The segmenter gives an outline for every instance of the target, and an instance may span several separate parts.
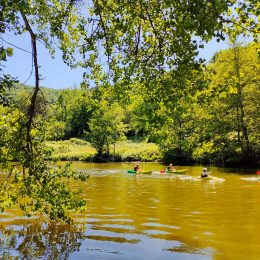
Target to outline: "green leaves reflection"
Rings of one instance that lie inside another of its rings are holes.
[[[74,252],[79,251],[81,244],[81,242],[84,238],[84,225],[75,224],[71,225],[54,222],[38,222],[36,221],[26,225],[21,229],[16,229],[15,226],[9,226],[4,230],[0,230],[0,259],[7,259],[16,256],[20,259],[35,259],[39,258],[50,259],[68,259],[69,255]]]

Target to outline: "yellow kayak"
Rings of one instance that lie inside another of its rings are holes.
[[[150,174],[153,172],[151,171],[142,171],[138,172],[133,170],[128,170],[127,173],[134,174]]]

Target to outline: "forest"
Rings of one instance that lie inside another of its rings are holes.
[[[172,161],[179,165],[196,164],[213,164],[221,166],[244,167],[256,168],[259,164],[260,156],[260,107],[259,20],[259,3],[253,0],[241,1],[226,0],[216,1],[150,1],[136,0],[124,2],[115,0],[105,1],[49,1],[5,0],[1,2],[0,17],[0,32],[2,40],[0,50],[0,99],[1,103],[0,134],[0,160],[2,167],[7,169],[8,177],[1,187],[0,199],[2,211],[16,203],[30,215],[32,211],[46,214],[52,219],[62,219],[69,222],[71,218],[69,212],[84,208],[87,202],[68,187],[62,180],[73,178],[83,182],[87,179],[82,173],[71,170],[69,163],[64,167],[46,159],[51,158],[52,149],[47,143],[76,138],[96,149],[96,159],[120,161],[125,159],[112,150],[121,141],[152,143],[157,145],[161,155],[152,158],[168,163]],[[40,84],[40,69],[37,56],[37,42],[42,42],[55,58],[55,44],[62,51],[64,62],[73,69],[80,67],[85,69],[80,88],[75,89],[53,90],[42,88]],[[34,67],[35,87],[22,86],[13,75],[7,75],[4,70],[4,64],[9,56],[15,55],[13,47],[8,45],[4,39],[7,32],[15,34],[29,33],[32,45],[32,59]],[[217,41],[229,41],[230,49],[217,52],[208,64],[198,56],[198,50],[213,38]],[[246,44],[240,40],[247,37],[251,42]]]
[[[114,154],[113,147],[118,142],[126,140],[131,142],[154,143],[158,145],[161,154],[157,156],[157,149],[145,158],[130,156],[125,160],[144,160],[149,161],[160,160],[166,163],[173,161],[178,164],[212,164],[221,166],[242,167],[256,167],[260,156],[260,140],[259,136],[260,122],[260,105],[258,101],[260,97],[260,67],[256,46],[252,43],[245,46],[235,44],[228,49],[216,53],[211,60],[200,73],[197,84],[192,86],[192,93],[183,92],[176,88],[172,94],[169,101],[159,100],[154,102],[140,90],[140,82],[134,82],[120,100],[111,85],[104,85],[87,89],[67,89],[61,90],[43,89],[45,97],[49,103],[46,113],[46,141],[53,141],[68,140],[72,138],[81,139],[96,149],[96,157],[87,160],[121,161],[126,159],[119,153]],[[13,98],[20,110],[27,110],[29,105],[26,98],[33,88],[17,86],[13,94]],[[171,80],[167,84],[172,85]]]

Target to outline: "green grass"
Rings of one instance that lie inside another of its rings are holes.
[[[56,141],[47,142],[47,146],[53,148],[53,153],[51,159],[63,160],[70,161],[92,161],[92,159],[96,152],[96,150],[90,146],[90,144],[82,140],[73,138],[72,139],[63,141],[59,141],[55,142]]]
[[[116,144],[115,148],[115,155],[120,156],[122,161],[133,161],[137,160],[150,162],[153,161],[160,161],[161,159],[161,154],[159,148],[156,144],[152,143],[140,142],[142,143],[136,143],[129,141],[124,141]],[[111,153],[113,153],[113,149],[111,149]]]
[[[111,159],[118,161],[135,161],[137,160],[149,162],[156,161],[160,161],[162,157],[159,149],[157,145],[153,143],[145,143],[147,142],[136,143],[129,141],[125,141],[116,143],[115,148],[115,155],[114,152],[114,148],[113,144],[110,148]],[[47,142],[47,146],[53,148],[53,153],[51,159],[63,160],[78,161],[92,161],[97,151],[87,142],[83,140],[72,138],[73,139],[63,141],[51,142]]]

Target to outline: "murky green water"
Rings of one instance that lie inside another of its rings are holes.
[[[133,164],[122,163],[104,164],[75,163],[76,168],[90,174],[90,178],[85,185],[81,187],[88,202],[88,210],[85,214],[77,215],[75,225],[66,225],[58,223],[46,223],[38,219],[29,219],[21,216],[20,212],[14,209],[4,214],[0,214],[0,259],[66,259],[211,259],[260,259],[260,183],[255,175],[238,174],[234,170],[219,168],[209,168],[214,179],[197,179],[202,167],[176,167],[189,169],[187,173],[182,175],[163,175],[158,172],[163,167],[158,164],[141,164],[142,168],[148,170],[154,170],[152,175],[133,175],[125,173]]]

